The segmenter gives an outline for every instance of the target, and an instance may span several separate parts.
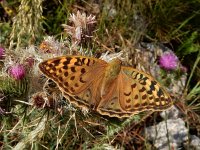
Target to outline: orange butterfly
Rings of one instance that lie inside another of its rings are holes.
[[[136,69],[129,67],[122,66],[120,60],[116,59],[108,63],[100,59],[82,56],[63,56],[47,60],[39,64],[39,68],[46,76],[54,81],[62,92],[65,97],[70,100],[70,102],[75,104],[79,107],[83,107],[95,109],[98,112],[103,115],[107,115],[111,117],[119,117],[117,118],[128,117],[135,114],[140,112],[149,110],[158,111],[164,110],[168,108],[173,104],[172,100],[168,94],[159,84],[154,78],[147,74]]]

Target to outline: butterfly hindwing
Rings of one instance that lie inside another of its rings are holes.
[[[125,109],[122,108],[123,103],[122,105],[120,102],[120,87],[121,89],[119,82],[119,78],[117,78],[115,82],[110,86],[110,90],[101,100],[98,107],[97,106],[97,110],[100,114],[105,115],[107,115],[111,117],[116,117],[120,118],[124,117],[128,117],[132,115],[133,115],[133,113],[125,110]]]
[[[64,96],[69,99],[72,103],[76,104],[76,106],[81,107],[91,108],[91,107],[95,109],[101,100],[101,96],[99,90],[100,92],[102,82],[103,80],[103,76],[99,76],[98,80],[93,80],[90,84],[90,85],[86,87],[83,91],[79,93],[74,96],[72,96],[64,92]]]

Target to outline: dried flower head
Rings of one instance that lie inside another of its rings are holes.
[[[28,67],[32,68],[35,62],[35,59],[33,57],[29,57],[25,59],[25,62]]]
[[[44,41],[42,41],[39,47],[40,51],[42,51],[44,53],[49,53],[60,54],[58,55],[62,54],[62,50],[64,46],[63,44],[58,42],[59,41],[56,41],[54,37],[48,36],[46,37],[45,37]]]
[[[5,53],[5,49],[2,47],[0,47],[0,59],[4,58]]]
[[[31,99],[33,103],[33,105],[37,107],[38,108],[43,108],[44,105],[46,100],[45,101],[46,97],[45,94],[41,92],[37,92],[39,93],[35,93],[32,97]]]
[[[44,92],[38,92],[34,94],[33,95],[31,99],[33,103],[33,105],[37,107],[38,108],[54,108],[54,100],[46,95]]]
[[[25,76],[25,69],[23,65],[21,64],[16,64],[12,66],[11,66],[8,71],[11,77],[12,77],[17,80],[20,80],[24,78]]]
[[[183,73],[187,73],[188,70],[187,67],[186,67],[182,65],[181,64],[180,69]]]
[[[159,63],[160,67],[161,67],[167,70],[173,70],[177,69],[179,61],[177,56],[172,52],[167,52],[163,54],[159,59]]]
[[[76,15],[75,14],[71,14],[68,20],[74,24],[71,26],[63,24],[64,29],[68,34],[72,36],[72,41],[73,45],[74,43],[78,44],[84,40],[85,39],[86,41],[86,38],[91,38],[94,30],[94,23],[96,23],[95,16],[90,15],[88,16],[87,17],[85,13],[82,13],[82,14],[78,11]]]
[[[42,52],[46,53],[50,53],[56,50],[53,49],[53,47],[51,47],[50,43],[46,41],[42,41],[39,46],[39,48]]]

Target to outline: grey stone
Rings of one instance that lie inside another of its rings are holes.
[[[200,138],[194,135],[192,135],[191,138],[190,146],[194,149],[196,150],[200,150]]]
[[[181,115],[179,110],[174,106],[172,106],[172,107],[166,110],[167,111],[162,111],[160,114],[160,115],[163,119],[167,118],[168,119],[176,119],[180,117]]]
[[[154,143],[154,146],[160,150],[168,150],[170,146],[170,149],[178,149],[179,146],[186,141],[188,141],[188,130],[185,126],[185,122],[181,119],[179,118],[177,119],[170,119],[163,121],[158,124],[154,126],[148,127],[145,130],[146,138]]]

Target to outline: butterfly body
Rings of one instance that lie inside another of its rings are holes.
[[[121,69],[121,61],[119,59],[115,59],[113,60],[109,63],[110,64],[106,66],[104,75],[101,88],[101,98],[108,93],[109,93],[111,87],[113,83],[117,79]]]
[[[84,107],[89,108],[93,107],[96,111],[103,115],[107,115],[111,117],[119,117],[117,118],[128,117],[138,113],[138,112],[150,110],[157,111],[164,110],[172,106],[172,101],[170,97],[167,93],[159,84],[154,78],[147,74],[136,69],[129,67],[122,66],[121,60],[116,59],[108,63],[102,60],[94,58],[82,56],[63,56],[47,60],[39,64],[39,68],[46,76],[54,81],[62,92],[64,96],[79,107]]]

